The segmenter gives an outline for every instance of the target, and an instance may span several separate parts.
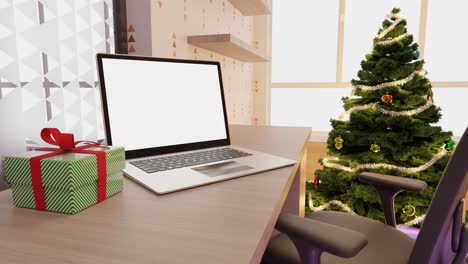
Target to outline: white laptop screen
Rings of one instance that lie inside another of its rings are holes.
[[[106,96],[109,126],[112,138],[112,145],[124,146],[127,151],[217,140],[227,139],[220,79],[218,72],[218,64],[206,64],[143,60],[135,60],[120,58],[107,58],[103,57],[102,62],[101,82],[104,82]]]

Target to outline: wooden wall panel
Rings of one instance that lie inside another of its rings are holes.
[[[254,111],[252,117],[252,124],[257,125],[270,125],[270,103],[271,81],[271,62],[256,63],[254,68],[253,83],[253,91]],[[253,18],[256,26],[254,29],[255,40],[253,44],[255,48],[259,50],[263,54],[271,58],[272,54],[271,43],[271,16],[258,16]]]
[[[127,0],[126,4],[127,14],[127,39],[128,55],[138,55],[151,56],[152,54],[151,22],[151,13],[149,12],[151,5],[151,0],[137,0],[139,1],[131,0]],[[145,13],[144,10],[149,10]]]
[[[237,124],[252,124],[254,119],[254,96],[253,89],[255,85],[253,76],[255,64],[247,63],[193,46],[187,43],[187,36],[192,35],[220,34],[229,33],[249,44],[253,45],[258,42],[254,37],[254,17],[245,17],[226,0],[151,0],[151,16],[152,56],[204,60],[215,60],[221,62],[228,116],[229,122]]]

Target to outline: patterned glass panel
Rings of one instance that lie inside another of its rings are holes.
[[[95,54],[99,52],[114,53],[114,48],[112,0],[29,0],[25,1],[9,0],[0,0],[0,161],[4,155],[23,151],[42,143],[39,134],[43,127],[56,127],[64,131],[74,133],[76,139],[98,140],[104,138]],[[4,174],[0,163],[0,175]]]

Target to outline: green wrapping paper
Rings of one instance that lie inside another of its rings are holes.
[[[91,154],[71,153],[64,154],[51,157],[41,160],[41,164],[42,180],[47,211],[57,212],[71,214],[75,214],[97,203],[98,192],[97,181],[97,165],[96,156]],[[32,186],[29,158],[46,153],[48,151],[32,151],[12,156],[7,156],[4,163],[6,180],[12,185],[13,202],[16,207],[36,208]],[[107,198],[123,190],[123,176],[122,171],[125,166],[125,152],[123,147],[109,147],[109,149],[98,148],[89,148],[89,150],[102,150],[106,152],[106,166],[107,170],[106,193]]]
[[[97,197],[98,191],[97,186],[97,182],[93,183],[90,183],[75,189],[56,188],[44,187],[44,193],[47,209],[49,211],[70,214],[75,214],[97,203]],[[30,208],[36,208],[32,186],[24,184],[17,184],[12,186],[13,203],[15,207]],[[106,198],[116,194],[123,190],[123,172],[120,171],[107,176],[106,193]]]

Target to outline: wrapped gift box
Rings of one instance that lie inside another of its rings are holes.
[[[56,156],[45,158],[40,161],[42,177],[42,183],[47,211],[57,212],[71,214],[75,214],[97,203],[98,202],[97,165],[96,155],[80,153],[67,153]],[[12,185],[13,202],[16,207],[36,208],[32,184],[29,158],[48,153],[48,151],[31,151],[13,156],[7,156],[4,163],[6,180]],[[125,166],[125,152],[123,147],[109,147],[105,149],[99,147],[87,148],[87,150],[93,150],[104,151],[106,155],[106,167],[107,171],[106,184],[106,198],[107,198],[123,190],[123,176],[122,171]]]

